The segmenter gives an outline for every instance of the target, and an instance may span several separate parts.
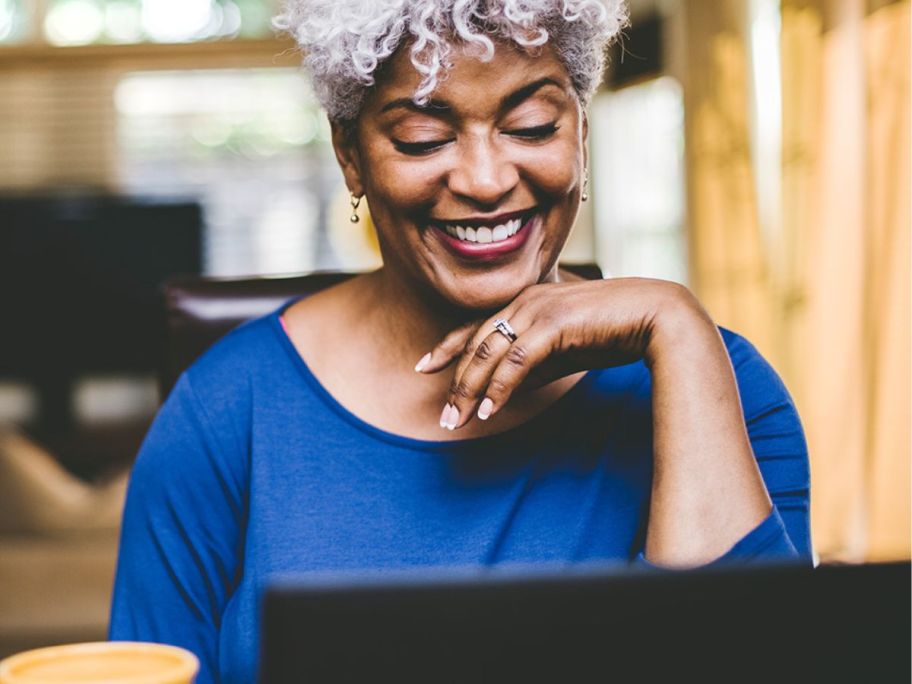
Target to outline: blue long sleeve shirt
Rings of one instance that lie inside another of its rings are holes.
[[[589,372],[567,394],[529,423],[490,437],[442,442],[404,438],[369,425],[342,407],[315,378],[282,329],[279,316],[284,308],[230,332],[182,375],[153,423],[134,466],[125,509],[110,626],[111,639],[153,641],[184,646],[201,660],[200,682],[254,682],[257,663],[259,593],[271,575],[310,571],[388,570],[433,566],[479,567],[511,563],[606,561],[647,564],[643,556],[652,474],[651,376],[642,362]],[[744,338],[720,328],[735,370],[750,440],[774,507],[769,516],[714,564],[789,559],[810,563],[808,458],[804,436],[793,402],[773,369]]]

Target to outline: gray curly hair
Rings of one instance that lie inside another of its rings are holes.
[[[410,59],[422,79],[412,98],[419,105],[425,105],[450,65],[454,39],[466,45],[479,58],[486,62],[494,56],[494,38],[513,42],[524,48],[535,48],[549,41],[566,67],[578,96],[585,107],[598,84],[604,67],[606,45],[627,25],[627,11],[623,0],[286,0],[281,14],[274,19],[275,28],[292,34],[304,54],[304,65],[311,74],[316,95],[332,120],[350,121],[358,117],[367,89],[374,84],[376,71],[405,41],[411,41]]]

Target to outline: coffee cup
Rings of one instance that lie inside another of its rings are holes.
[[[179,647],[145,642],[93,642],[47,647],[19,653],[0,661],[0,684],[127,684],[192,684],[199,669],[199,662],[193,654]]]

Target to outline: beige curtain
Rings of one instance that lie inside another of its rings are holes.
[[[687,147],[691,240],[691,269],[695,288],[718,322],[750,337],[780,371],[797,402],[806,429],[812,461],[812,525],[815,547],[822,559],[871,560],[910,557],[910,235],[909,2],[865,2],[861,0],[782,0],[781,15],[781,197],[757,197],[751,142],[751,93],[748,3],[732,0],[716,3],[689,0],[687,6]],[[761,230],[757,207],[773,201],[778,216]]]
[[[758,218],[758,206],[752,170],[750,135],[750,94],[748,48],[744,30],[747,4],[746,0],[724,0],[717,2],[687,0],[684,4],[686,63],[684,71],[686,158],[690,282],[707,308],[720,323],[747,336],[771,361],[778,358],[775,348],[774,300],[770,295],[769,264]]]

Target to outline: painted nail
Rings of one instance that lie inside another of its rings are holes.
[[[446,404],[441,414],[439,423],[441,428],[447,428],[447,421],[450,409],[451,408],[449,404]]]
[[[490,417],[493,407],[493,401],[489,398],[485,397],[481,403],[478,409],[477,415],[479,419],[484,420],[488,419]]]
[[[415,367],[415,372],[421,372],[426,365],[427,365],[431,358],[431,353],[427,353],[421,358]]]
[[[448,430],[454,430],[456,425],[459,421],[459,411],[457,407],[451,406],[446,426]]]

